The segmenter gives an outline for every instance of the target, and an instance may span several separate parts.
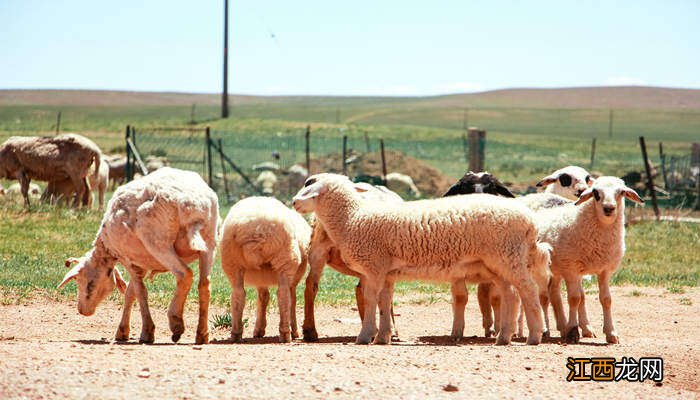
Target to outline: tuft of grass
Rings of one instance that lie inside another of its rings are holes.
[[[232,317],[230,313],[226,312],[227,313],[214,315],[210,321],[214,329],[230,329],[232,325],[231,321]],[[243,318],[243,326],[246,327],[248,326],[249,318]]]
[[[672,285],[667,287],[667,291],[672,294],[683,294],[685,293],[685,289],[681,286],[679,286],[674,284]]]
[[[685,305],[690,306],[692,305],[692,300],[690,298],[684,297],[679,300],[679,301],[681,305]]]

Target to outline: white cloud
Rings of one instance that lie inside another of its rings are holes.
[[[625,76],[619,76],[617,77],[610,77],[606,79],[606,85],[613,86],[640,86],[645,85],[648,83],[642,79],[633,77]]]

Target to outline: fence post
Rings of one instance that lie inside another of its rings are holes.
[[[669,187],[667,179],[667,174],[665,162],[666,162],[666,157],[663,150],[663,143],[659,141],[659,156],[661,165],[662,175],[664,182],[664,189],[668,191]]]
[[[211,147],[211,143],[210,128],[208,125],[205,130],[205,136],[207,152],[207,162],[206,164],[208,176],[208,183],[211,189],[213,186],[213,181],[212,166]]]
[[[608,134],[609,138],[612,138],[613,136],[613,115],[614,117],[613,111],[614,110],[610,109],[609,114],[609,125]]]
[[[645,169],[647,176],[647,187],[651,194],[652,202],[657,222],[660,218],[660,214],[657,202],[656,193],[654,187],[653,178],[651,172],[651,166],[648,159],[646,146],[644,137],[640,135],[639,140],[645,165]]]
[[[485,141],[486,131],[473,127],[468,129],[469,147],[469,169],[474,172],[480,172],[484,170]]]
[[[56,130],[56,134],[57,136],[60,132],[61,116],[61,111],[58,111],[57,117]]]
[[[310,125],[307,125],[305,136],[305,146],[306,166],[307,172],[310,176],[311,175],[310,162],[310,135],[311,131],[310,129]]]
[[[692,168],[696,168],[700,169],[700,143],[692,143],[691,152],[691,172]],[[697,193],[696,202],[694,206],[694,210],[700,210],[700,172],[696,177],[696,185]]]
[[[592,170],[594,166],[595,155],[596,147],[596,140],[595,136],[592,140],[591,154],[590,161],[590,169]]]
[[[346,161],[347,155],[347,135],[343,135],[342,146],[342,173],[347,176],[347,165]]]
[[[222,171],[222,177],[224,185],[224,189],[226,194],[227,203],[229,200],[230,196],[227,179],[226,173],[226,169],[223,154],[223,149],[222,140],[223,139],[219,138],[217,140],[218,144],[220,160]]]
[[[371,152],[371,149],[370,142],[367,130],[364,130],[364,138],[366,147],[366,151],[367,153]]]
[[[387,171],[385,154],[385,150],[384,143],[383,139],[380,139],[380,150],[381,156],[382,176],[382,180],[384,185],[386,185],[386,179]]]
[[[133,177],[132,164],[131,166],[132,158],[131,152],[130,150],[130,146],[128,145],[128,141],[130,137],[130,126],[127,124],[125,132],[125,139],[126,155],[127,159],[125,169],[125,178],[127,182],[131,181]]]

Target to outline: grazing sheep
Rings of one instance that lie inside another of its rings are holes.
[[[12,183],[4,192],[8,197],[13,198],[18,198],[22,196],[20,183]],[[30,183],[28,189],[28,193],[29,197],[35,199],[39,199],[41,195],[41,190],[40,186],[34,183]]]
[[[596,179],[592,186],[584,191],[575,203],[549,209],[539,210],[536,214],[536,221],[540,235],[540,240],[550,243],[553,248],[551,259],[552,283],[550,287],[550,298],[557,317],[557,327],[568,342],[578,342],[579,337],[578,327],[580,323],[578,318],[579,308],[583,296],[582,275],[593,274],[598,275],[599,297],[604,313],[604,324],[603,329],[608,343],[618,343],[618,336],[614,329],[611,311],[611,300],[609,288],[609,279],[619,266],[625,251],[624,197],[638,203],[643,202],[635,191],[626,186],[622,180],[616,177],[604,176]],[[560,290],[562,278],[566,283],[569,307],[569,319],[565,322]]]
[[[491,174],[487,172],[481,172],[475,173],[469,170],[458,182],[451,186],[443,196],[444,197],[460,194],[485,193],[504,196],[504,197],[513,198],[515,197],[506,186],[505,186],[496,178]]]
[[[50,181],[41,197],[42,201],[49,201],[52,203],[66,202],[75,195],[76,189],[69,178],[61,181]],[[106,158],[103,156],[99,165],[99,171],[96,175],[93,173],[89,175],[89,184],[92,189],[97,189],[99,206],[97,210],[102,211],[104,207],[105,194],[109,181],[109,177],[110,167]],[[91,194],[88,199],[88,207],[92,207],[93,199]]]
[[[87,180],[90,165],[95,161],[95,176],[99,170],[101,151],[95,143],[84,137],[76,134],[66,133],[52,138],[44,137],[10,137],[0,147],[0,176],[9,179],[17,179],[21,186],[21,191],[25,201],[25,205],[29,207],[28,187],[32,179],[51,181],[69,179],[77,189],[73,203],[73,207],[78,207],[81,198],[84,206],[90,194],[90,187]]]
[[[391,308],[394,279],[421,279],[451,281],[463,279],[471,272],[469,266],[480,261],[485,264],[504,294],[501,311],[503,318],[497,344],[509,344],[514,331],[517,307],[517,302],[509,285],[515,286],[524,304],[529,331],[528,344],[537,344],[541,341],[542,319],[536,286],[528,271],[528,263],[548,259],[547,246],[536,242],[537,233],[531,211],[513,200],[479,194],[402,203],[385,203],[363,200],[347,177],[334,174],[318,174],[310,177],[294,199],[294,208],[301,213],[315,212],[332,241],[336,244],[349,268],[363,275],[365,310],[362,329],[357,339],[357,344],[368,344],[376,330],[376,309],[378,302],[381,316],[379,330],[373,341],[378,344],[390,343],[391,337]]]
[[[242,316],[245,303],[244,283],[256,286],[258,294],[254,337],[264,337],[266,324],[266,311],[269,300],[269,286],[278,285],[278,300],[280,316],[279,334],[280,342],[289,342],[298,336],[296,317],[296,287],[306,271],[311,229],[303,217],[288,208],[277,199],[266,197],[250,197],[237,202],[230,210],[224,222],[221,243],[222,267],[232,287],[231,302],[232,328],[231,336],[234,341],[240,341],[242,337]]]
[[[126,170],[127,158],[122,155],[118,154],[116,155],[112,155],[107,157],[107,162],[109,166],[109,170],[108,179],[111,184],[111,190],[124,183],[126,179]]]
[[[556,171],[544,178],[535,185],[538,187],[546,186],[545,192],[559,195],[570,200],[577,200],[583,191],[587,189],[594,180],[586,170],[577,166],[567,166]]]
[[[267,170],[263,170],[258,176],[255,181],[255,184],[262,189],[262,194],[270,196],[274,193],[275,186],[278,181],[278,179],[274,172]]]
[[[314,309],[315,300],[318,290],[318,286],[324,268],[327,264],[337,271],[343,274],[361,278],[360,274],[349,268],[342,258],[339,250],[335,244],[330,238],[318,219],[314,219],[309,254],[310,270],[305,282],[304,303],[305,310],[303,328],[303,337],[305,341],[316,341],[319,337],[315,326]],[[382,186],[375,186],[365,183],[354,183],[355,190],[366,200],[385,202],[403,202],[400,196]],[[364,315],[364,303],[361,279],[355,290],[357,307],[361,320]],[[392,311],[392,322],[395,328]]]
[[[405,198],[417,198],[421,197],[421,193],[410,176],[395,172],[390,173],[385,176],[386,183],[386,187],[389,189]]]
[[[118,188],[109,202],[101,226],[91,249],[81,259],[71,258],[66,261],[66,266],[77,263],[65,276],[59,288],[74,278],[78,285],[78,312],[83,315],[92,315],[100,302],[117,286],[122,290],[126,286],[114,265],[118,262],[125,266],[132,279],[126,288],[123,315],[116,334],[116,341],[129,340],[131,309],[136,298],[139,302],[142,320],[141,342],[150,343],[154,341],[155,326],[151,317],[147,301],[147,291],[143,279],[150,274],[170,272],[174,275],[177,283],[174,296],[168,311],[169,324],[173,341],[177,342],[184,331],[183,310],[187,295],[192,284],[193,273],[187,264],[199,258],[199,317],[196,335],[196,343],[208,343],[209,276],[216,248],[217,228],[219,221],[217,196],[197,173],[170,168],[162,168],[140,179],[128,183]]]

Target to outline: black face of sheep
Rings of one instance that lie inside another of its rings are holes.
[[[511,198],[515,197],[500,181],[491,174],[486,172],[475,173],[469,170],[460,180],[447,190],[443,197],[462,194],[483,193],[502,196]]]

